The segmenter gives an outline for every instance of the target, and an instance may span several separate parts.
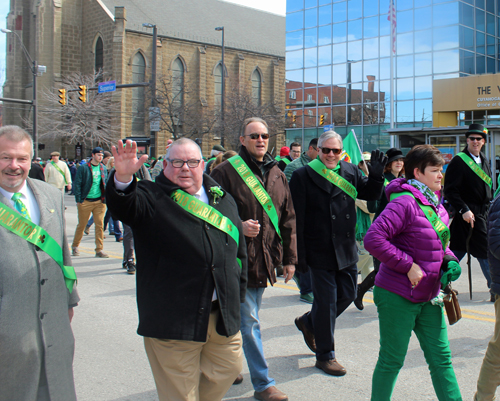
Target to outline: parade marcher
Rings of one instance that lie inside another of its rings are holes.
[[[403,173],[404,165],[404,157],[402,151],[397,148],[392,148],[387,151],[388,162],[384,170],[384,188],[393,180],[400,177]],[[380,265],[380,261],[374,257],[373,262],[374,270],[366,276],[358,286],[356,299],[354,301],[355,306],[360,310],[364,310],[363,299],[364,294],[373,287],[375,282],[375,277],[378,271]],[[382,213],[388,203],[388,200],[384,189],[379,199],[367,202],[367,208],[370,213],[375,213],[374,220]]]
[[[32,161],[31,163],[31,167],[28,175],[30,179],[31,178],[36,179],[43,181],[45,181],[44,171],[43,169],[37,161]]]
[[[375,278],[374,299],[379,316],[380,348],[378,361],[372,379],[372,401],[387,401],[391,399],[396,380],[404,362],[412,332],[416,334],[428,364],[438,401],[462,401],[452,364],[447,331],[447,323],[438,297],[441,287],[445,287],[460,276],[460,265],[448,246],[449,235],[448,216],[437,195],[441,189],[442,171],[444,160],[438,149],[430,145],[416,145],[405,158],[405,178],[394,179],[386,188],[386,194],[391,200],[382,213],[372,224],[365,237],[365,248],[382,263]]]
[[[494,401],[497,388],[500,384],[500,285],[500,196],[497,194],[491,205],[488,218],[488,256],[491,278],[491,291],[495,296],[495,314],[496,320],[493,335],[488,345],[482,364],[477,384],[477,391],[474,397],[474,401]]]
[[[489,289],[491,283],[487,251],[487,223],[489,204],[492,199],[492,186],[491,171],[489,161],[481,150],[486,141],[487,131],[482,124],[471,124],[466,134],[467,146],[452,159],[446,170],[444,186],[444,194],[448,202],[454,209],[456,213],[450,226],[451,237],[450,248],[460,261],[467,252],[467,239],[472,229],[469,245],[470,254],[477,258]],[[493,303],[495,294],[491,293],[490,299]]]
[[[308,150],[300,156],[287,165],[284,171],[286,177],[288,181],[290,180],[292,175],[295,170],[306,165],[318,156],[318,150],[317,148],[318,138],[313,138],[309,143]],[[293,278],[300,292],[299,300],[306,303],[312,304],[314,298],[312,290],[311,274],[310,271],[303,273],[296,271]]]
[[[290,148],[286,146],[283,146],[280,150],[278,155],[276,155],[275,160],[279,162],[281,159],[287,156],[289,156],[290,152]]]
[[[69,169],[66,163],[60,160],[60,153],[56,151],[51,153],[51,161],[47,165],[44,170],[45,180],[47,183],[59,189],[64,195],[64,188],[66,187],[70,191],[72,187],[72,183],[71,176]]]
[[[275,387],[275,380],[269,377],[269,369],[264,356],[261,335],[259,313],[263,294],[269,280],[272,286],[276,281],[275,268],[279,265],[283,264],[283,274],[286,283],[292,278],[295,270],[296,254],[295,214],[288,184],[284,175],[279,169],[276,162],[268,152],[269,133],[267,123],[261,118],[254,117],[245,120],[240,136],[241,148],[239,154],[217,166],[212,172],[212,177],[233,196],[237,204],[247,244],[249,265],[248,286],[245,300],[241,307],[241,328],[244,349],[254,390],[254,397],[259,400],[270,401],[288,400],[287,396]]]
[[[106,192],[112,214],[131,227],[134,233],[137,261],[137,299],[139,314],[138,334],[144,337],[145,347],[154,377],[160,401],[220,401],[237,376],[242,366],[242,341],[240,331],[240,304],[245,298],[247,268],[245,240],[236,205],[232,197],[220,188],[214,180],[203,174],[204,164],[199,146],[191,139],[183,138],[173,142],[166,155],[163,172],[154,182],[143,180],[138,182],[134,175],[146,160],[147,155],[137,159],[135,142],[127,141],[124,148],[121,140],[112,150],[115,160],[115,171],[110,178]],[[161,232],[162,235],[151,236],[151,232]]]
[[[220,145],[214,145],[211,151],[211,158],[207,161],[205,169],[205,173],[208,174],[212,171],[214,162],[215,162],[217,156],[226,152],[226,149]]]
[[[343,147],[341,136],[333,131],[327,131],[321,135],[318,141],[319,155],[317,159],[294,172],[290,181],[290,187],[297,216],[298,270],[302,272],[311,271],[314,300],[311,311],[295,319],[296,326],[303,333],[305,342],[316,355],[316,367],[331,375],[341,376],[346,374],[346,369],[337,362],[334,341],[334,334],[336,319],[352,302],[356,296],[357,266],[358,256],[355,233],[356,221],[355,198],[369,200],[379,198],[383,185],[383,172],[387,158],[379,150],[372,152],[369,177],[363,176],[357,166],[340,160]]]
[[[104,190],[107,179],[107,171],[105,166],[101,163],[103,156],[103,149],[100,147],[93,148],[91,161],[86,164],[81,166],[77,171],[74,184],[75,199],[77,204],[78,218],[78,224],[76,228],[72,245],[72,256],[80,256],[78,248],[82,238],[91,213],[93,217],[95,225],[95,233],[96,257],[105,258],[109,257],[103,250],[104,228],[104,219],[106,211],[106,207],[105,194]]]
[[[288,164],[289,164],[294,160],[300,157],[301,153],[301,146],[298,142],[293,142],[290,146],[289,150],[289,154],[283,157],[281,157],[280,161],[278,162],[278,166],[282,172],[283,171],[284,171]]]
[[[76,401],[73,373],[74,339],[70,323],[79,298],[75,285],[76,276],[72,267],[66,235],[63,198],[61,191],[44,182],[27,178],[30,167],[33,145],[31,136],[18,126],[5,126],[0,129],[0,217],[0,241],[2,248],[0,255],[0,401],[25,400],[59,400]]]

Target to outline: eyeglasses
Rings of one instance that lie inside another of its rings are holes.
[[[187,160],[175,159],[171,159],[167,158],[167,161],[171,163],[174,168],[182,168],[186,163],[189,168],[194,168],[198,167],[201,161],[201,159],[193,159]]]
[[[258,134],[254,133],[252,134],[244,135],[250,137],[250,139],[254,140],[258,140],[260,136],[263,140],[268,140],[270,135],[268,133],[262,134]]]
[[[321,150],[323,154],[327,154],[327,155],[331,152],[336,155],[340,154],[342,151],[342,149],[329,148],[323,147],[319,147]]]
[[[470,139],[472,141],[480,141],[484,138],[482,137],[473,137],[469,136],[468,139]]]

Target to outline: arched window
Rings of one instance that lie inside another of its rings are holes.
[[[261,75],[260,73],[256,68],[252,75],[252,100],[255,106],[261,106],[261,96],[262,84]]]
[[[215,105],[216,107],[220,107],[221,103],[222,89],[222,65],[219,63],[215,69],[214,74],[214,87]]]
[[[145,87],[137,87],[132,89],[132,133],[135,135],[144,134],[144,114],[145,92]],[[133,59],[132,66],[132,83],[138,83],[145,82],[145,71],[146,65],[144,57],[141,53],[137,52]]]
[[[176,58],[172,65],[172,102],[175,108],[182,108],[184,104],[184,66],[182,62],[179,58]]]
[[[98,81],[101,81],[102,72],[103,68],[103,42],[101,37],[99,36],[95,44],[95,73],[98,74]]]

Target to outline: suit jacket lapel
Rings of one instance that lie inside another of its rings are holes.
[[[39,191],[35,185],[33,185],[33,180],[27,177],[27,184],[33,193],[36,201],[38,205],[40,213],[40,219],[39,226],[43,227],[47,227],[50,223],[49,223],[54,213],[54,209],[49,209],[49,205],[47,196],[44,192]]]

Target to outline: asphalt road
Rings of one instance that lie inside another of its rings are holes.
[[[81,256],[72,259],[78,276],[78,288],[81,301],[75,312],[73,327],[76,343],[74,367],[77,394],[79,401],[157,401],[154,382],[141,338],[136,332],[138,322],[135,295],[135,278],[121,268],[123,246],[107,234],[103,250],[110,255],[109,259],[95,259],[93,228],[88,236],[84,236],[80,249]],[[347,375],[339,378],[329,376],[314,367],[315,358],[304,343],[301,334],[294,325],[294,318],[310,309],[310,305],[300,302],[295,284],[284,284],[282,278],[275,286],[266,290],[261,311],[262,334],[266,358],[269,364],[271,376],[275,378],[278,386],[293,401],[370,400],[371,376],[377,360],[379,344],[377,312],[370,292],[365,297],[365,310],[360,312],[352,304],[337,321],[336,338],[337,358],[347,368]],[[455,370],[464,400],[471,400],[475,391],[477,378],[487,344],[493,332],[495,319],[493,304],[489,302],[489,294],[478,264],[474,259],[473,266],[474,299],[469,300],[466,268],[463,262],[464,274],[456,283],[463,314],[462,320],[448,329]],[[405,362],[395,388],[393,400],[417,401],[424,400],[436,400],[427,366],[417,339],[413,335]],[[247,366],[244,364],[242,384],[231,387],[224,400],[254,400]],[[71,245],[77,221],[75,198],[66,194],[67,209],[66,213],[68,238]]]

